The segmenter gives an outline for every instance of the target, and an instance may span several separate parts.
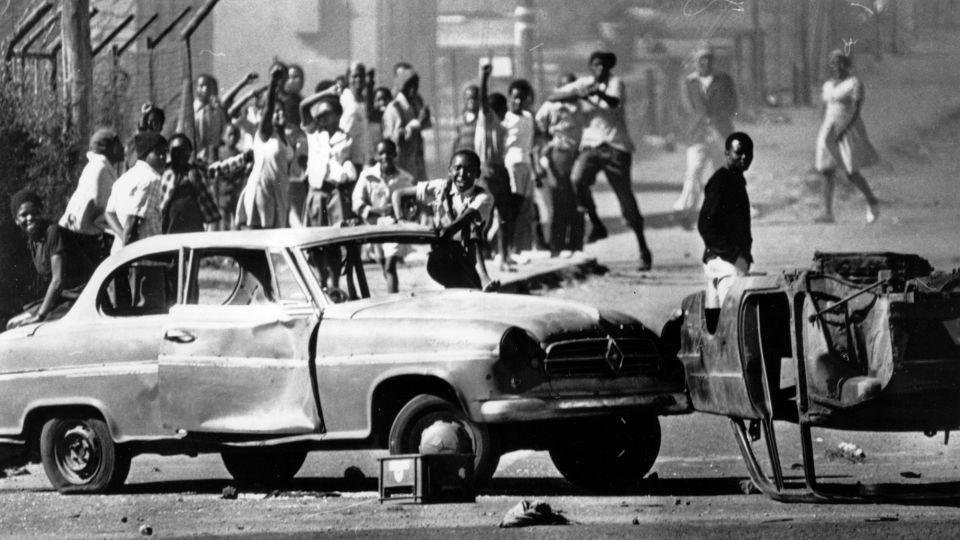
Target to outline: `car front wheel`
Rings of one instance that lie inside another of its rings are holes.
[[[640,486],[644,476],[654,464],[660,450],[661,434],[658,418],[654,415],[639,415],[633,416],[621,415],[602,420],[579,423],[562,438],[556,441],[550,449],[550,456],[557,469],[571,483],[584,490],[599,492],[617,492],[636,489]]]
[[[437,396],[425,394],[421,394],[410,400],[399,412],[394,421],[389,434],[389,450],[391,454],[406,454],[419,453],[422,436],[425,430],[439,422],[457,424],[462,427],[469,437],[474,457],[474,479],[477,486],[483,485],[493,476],[499,461],[499,455],[494,448],[491,436],[487,428],[470,420],[458,406]]]
[[[272,452],[258,451],[244,451],[232,450],[222,452],[221,456],[224,466],[231,475],[239,484],[248,485],[263,485],[272,486],[281,485],[290,481],[299,471],[306,459],[307,452],[303,451]]]
[[[50,482],[60,493],[104,493],[122,486],[129,472],[131,455],[114,443],[105,422],[98,418],[81,415],[69,415],[49,419],[43,426],[40,438],[40,448],[42,464]]]

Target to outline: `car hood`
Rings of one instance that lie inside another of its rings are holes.
[[[334,305],[326,309],[325,317],[361,319],[386,319],[456,321],[480,321],[521,327],[531,332],[541,343],[558,339],[604,335],[610,333],[631,332],[643,327],[635,319],[620,313],[600,310],[592,306],[569,301],[522,295],[485,293],[469,290],[451,290],[428,293],[405,294]]]

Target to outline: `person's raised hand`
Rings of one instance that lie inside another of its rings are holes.
[[[492,71],[492,65],[490,64],[483,64],[480,69],[482,78],[483,77],[488,77],[491,75]]]
[[[373,84],[375,80],[375,69],[371,68],[366,71],[366,80],[369,84]]]
[[[276,80],[280,80],[285,77],[287,73],[287,69],[283,66],[279,65],[275,65],[270,72],[271,79]]]
[[[254,72],[249,72],[245,77],[245,81],[248,83],[255,81],[259,79],[259,77],[258,73]]]

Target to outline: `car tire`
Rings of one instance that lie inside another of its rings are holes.
[[[53,487],[61,493],[83,493],[96,494],[114,491],[123,485],[129,472],[132,457],[129,452],[115,444],[106,424],[102,419],[83,415],[70,415],[48,419],[41,429],[40,442],[41,460],[46,474]]]
[[[457,423],[463,427],[471,439],[474,456],[474,484],[478,487],[484,485],[493,475],[499,462],[499,454],[494,447],[492,438],[486,426],[471,421],[457,405],[435,395],[421,394],[411,399],[397,414],[389,433],[389,450],[391,454],[409,454],[418,453],[423,431],[438,421]]]
[[[570,482],[583,490],[602,493],[630,491],[639,488],[645,475],[652,467],[659,453],[661,438],[660,426],[657,416],[649,414],[631,416],[621,415],[602,420],[596,420],[576,424],[577,438],[568,435],[554,442],[549,451],[552,461],[561,474]]]
[[[221,452],[221,459],[226,469],[237,483],[243,485],[253,485],[276,486],[287,483],[295,477],[305,461],[307,455],[307,451],[245,451],[231,450]]]

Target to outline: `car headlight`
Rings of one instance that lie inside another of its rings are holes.
[[[500,342],[500,356],[501,362],[511,369],[519,371],[527,367],[539,371],[544,356],[544,352],[537,340],[526,331],[518,327],[510,327],[503,335]]]

